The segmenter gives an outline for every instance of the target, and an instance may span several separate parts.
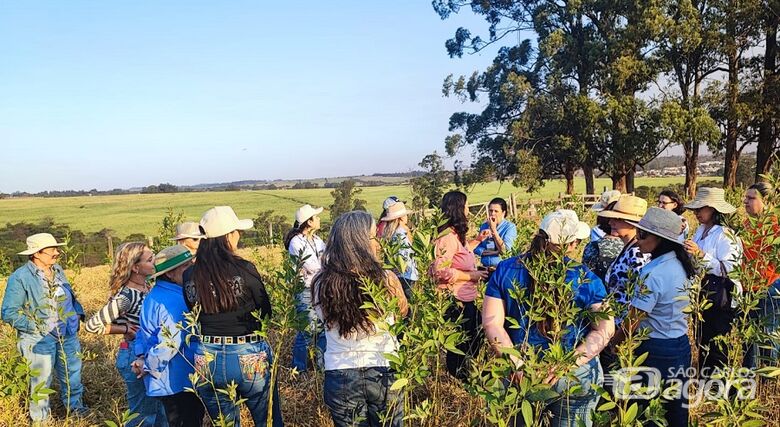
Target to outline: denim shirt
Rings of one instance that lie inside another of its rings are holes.
[[[527,340],[528,344],[544,349],[549,348],[550,340],[541,334],[537,326],[530,321],[527,306],[519,304],[510,292],[514,289],[525,289],[531,281],[530,273],[523,263],[518,261],[523,256],[506,259],[500,263],[488,282],[485,295],[503,300],[507,319],[512,318],[516,320],[519,328],[513,327],[509,321],[505,321],[505,328],[513,344],[518,345],[523,344]],[[585,312],[590,310],[590,306],[602,302],[606,296],[606,290],[602,281],[584,265],[574,263],[566,257],[565,262],[572,263],[565,274],[565,281],[574,289],[574,304],[580,311],[579,319],[573,327],[569,327],[563,338],[563,346],[568,351],[573,350],[589,331],[589,323]]]
[[[169,396],[184,391],[185,387],[192,387],[189,376],[194,370],[194,359],[192,347],[186,343],[187,327],[184,323],[185,314],[189,311],[184,300],[182,286],[167,281],[159,278],[156,284],[145,298],[141,310],[135,349],[136,355],[145,354],[144,369],[148,374],[143,377],[148,396]]]
[[[54,296],[60,301],[52,308],[52,300],[47,282],[40,269],[29,261],[9,276],[2,304],[1,315],[3,321],[11,325],[20,333],[39,335],[45,335],[51,332],[59,332],[65,335],[73,335],[77,333],[80,320],[84,319],[84,311],[66,277],[62,268],[56,264],[52,266],[55,277],[54,283],[61,289],[61,293],[55,289]],[[58,309],[62,309],[64,313],[74,313],[62,322],[58,317]],[[63,329],[54,330],[54,323],[49,319],[57,319],[57,325]]]
[[[504,253],[508,253],[513,248],[517,235],[517,228],[513,223],[505,219],[497,225],[496,229],[504,244]],[[497,250],[496,244],[494,240],[491,236],[480,243],[474,250],[475,255],[481,256],[481,262],[483,266],[496,266],[502,261],[501,257],[497,255],[487,256],[482,256],[482,253],[487,250],[493,251]],[[483,223],[480,228],[480,232],[484,230],[489,230],[489,226],[487,223]]]

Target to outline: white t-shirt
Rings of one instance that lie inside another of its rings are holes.
[[[727,277],[730,272],[741,262],[743,254],[743,249],[741,241],[736,237],[732,231],[719,225],[713,225],[704,237],[704,232],[705,226],[700,225],[696,230],[692,239],[699,247],[704,254],[705,269],[707,273],[723,277]],[[742,286],[739,281],[734,280],[735,287],[738,293],[742,294]],[[732,308],[736,308],[737,301],[732,299]]]
[[[307,257],[303,264],[301,273],[306,287],[310,287],[312,279],[321,270],[321,256],[325,249],[325,244],[321,238],[316,235],[312,236],[312,240],[307,239],[303,234],[299,234],[291,239],[288,250],[289,254],[293,256]]]

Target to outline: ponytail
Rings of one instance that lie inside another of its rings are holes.
[[[308,221],[305,221],[301,224],[296,220],[293,225],[293,227],[289,230],[285,236],[284,241],[284,245],[285,249],[289,250],[291,240],[298,235],[303,233],[308,227]]]

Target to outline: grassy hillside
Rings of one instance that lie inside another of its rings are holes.
[[[271,210],[292,218],[295,209],[305,203],[327,207],[332,202],[331,189],[306,189],[302,190],[287,190],[153,194],[58,198],[25,198],[0,200],[0,223],[14,223],[23,221],[37,222],[46,217],[51,217],[56,222],[70,225],[72,229],[93,232],[106,228],[114,230],[121,236],[137,233],[155,235],[157,225],[168,207],[183,211],[188,219],[196,220],[209,208],[216,205],[231,205],[239,216],[253,218],[258,211]],[[566,189],[563,181],[548,181],[540,191],[535,193],[526,193],[506,183],[495,182],[476,186],[469,194],[470,203],[484,202],[496,196],[506,197],[512,192],[520,192],[522,198],[545,199],[555,198]],[[408,199],[410,191],[407,185],[364,187],[360,197],[368,202],[368,207],[375,215],[379,214],[382,200],[391,194]],[[636,185],[662,186],[681,182],[682,178],[638,178]],[[600,191],[611,184],[609,179],[597,179],[596,188]],[[578,193],[584,193],[584,179],[577,179],[575,188]]]

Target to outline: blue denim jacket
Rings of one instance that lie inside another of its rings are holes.
[[[41,281],[36,274],[37,268],[32,262],[28,262],[11,274],[8,279],[0,316],[4,322],[8,323],[20,333],[39,335],[44,335],[48,333],[45,329],[45,322],[49,317],[51,308],[49,298]],[[76,316],[83,321],[84,317],[84,311],[65,275],[63,269],[56,263],[52,268],[63,287],[72,298],[72,306]]]
[[[145,354],[144,369],[147,373],[144,380],[148,396],[168,396],[184,391],[185,387],[192,387],[189,375],[194,372],[193,362],[194,356],[192,345],[196,345],[194,336],[190,346],[186,340],[187,330],[181,329],[189,326],[184,323],[184,314],[189,311],[185,303],[182,286],[158,278],[156,283],[144,300],[140,315],[140,325],[136,338],[136,354]],[[140,351],[139,342],[146,348]],[[176,325],[181,322],[181,326]]]

